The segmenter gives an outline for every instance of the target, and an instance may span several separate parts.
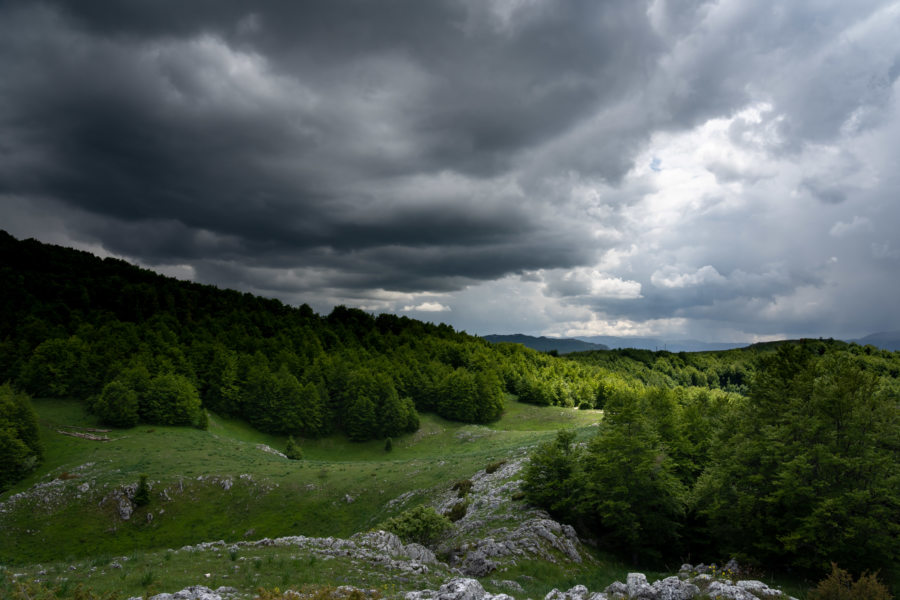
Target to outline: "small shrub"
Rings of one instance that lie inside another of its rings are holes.
[[[832,571],[830,575],[818,583],[817,587],[811,590],[808,596],[809,600],[893,600],[886,586],[878,581],[876,574],[863,573],[855,583],[850,573],[840,568],[832,562]]]
[[[387,452],[391,452],[393,448],[392,438],[388,437],[385,442],[384,450]]]
[[[580,410],[589,410],[593,408],[593,407],[590,403],[586,401],[583,401],[579,403],[578,408]]]
[[[155,578],[154,571],[147,571],[141,578],[141,586],[145,588],[150,586],[153,582]]]
[[[473,485],[472,481],[468,479],[463,479],[465,480],[460,480],[454,483],[451,489],[457,491],[458,498],[465,498],[470,491]]]
[[[285,455],[288,459],[293,460],[303,460],[303,455],[302,448],[296,442],[293,437],[294,436],[289,436],[286,447],[285,451]]]
[[[407,543],[412,542],[427,545],[436,542],[448,530],[452,527],[451,521],[446,517],[437,513],[433,507],[417,506],[381,523],[378,528],[395,534]]]
[[[452,522],[456,522],[463,518],[467,512],[468,502],[464,501],[456,503],[448,510],[443,514]]]
[[[134,504],[137,506],[146,506],[150,501],[150,490],[147,482],[148,476],[145,474],[141,474],[139,483],[134,498]]]
[[[499,460],[491,463],[485,467],[485,472],[488,474],[492,474],[498,470],[501,467],[506,464],[507,460]]]

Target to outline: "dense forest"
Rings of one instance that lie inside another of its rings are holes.
[[[626,349],[553,356],[512,344],[493,344],[450,327],[339,306],[323,317],[307,306],[291,307],[278,301],[168,278],[121,261],[0,234],[0,492],[28,473],[41,460],[37,423],[27,396],[72,398],[111,426],[128,427],[141,422],[206,427],[207,411],[243,418],[259,430],[302,438],[341,434],[359,441],[416,431],[421,411],[472,424],[497,420],[510,398],[539,405],[605,409],[597,434],[585,442],[566,432],[535,450],[525,476],[526,497],[607,549],[621,552],[638,563],[671,563],[681,559],[736,555],[746,562],[823,573],[832,561],[857,572],[879,569],[897,585],[900,541],[900,354],[832,340],[800,340],[718,352],[676,353]]]

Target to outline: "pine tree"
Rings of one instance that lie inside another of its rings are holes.
[[[148,478],[147,474],[141,474],[140,479],[134,498],[134,504],[139,507],[148,505],[150,501],[150,493],[149,486],[147,482]]]

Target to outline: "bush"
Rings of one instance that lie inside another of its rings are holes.
[[[452,522],[458,521],[464,517],[467,511],[468,503],[467,501],[462,501],[455,504],[448,510],[443,514]]]
[[[393,449],[392,437],[388,437],[385,442],[384,450],[387,452],[391,452]]]
[[[418,506],[403,512],[399,515],[381,523],[378,528],[395,534],[405,542],[413,542],[425,545],[431,544],[440,539],[442,535],[452,527],[451,521],[446,517],[437,513],[432,507]]]
[[[832,562],[832,571],[830,575],[818,583],[817,587],[811,590],[809,594],[809,600],[891,600],[892,596],[886,587],[878,581],[876,574],[863,573],[855,583],[852,577],[847,571],[839,568],[836,564]]]
[[[104,424],[125,428],[135,426],[139,421],[139,397],[137,392],[129,387],[124,381],[116,379],[108,383],[103,389],[99,397],[93,404],[93,409]]]
[[[293,460],[303,460],[303,455],[302,448],[296,442],[293,437],[294,436],[289,436],[286,447],[285,451],[285,455],[288,459]]]
[[[458,498],[465,498],[471,489],[473,485],[472,481],[468,479],[463,479],[465,480],[460,480],[454,483],[451,489],[456,490],[458,494]]]
[[[498,470],[501,467],[506,464],[507,460],[502,460],[491,463],[485,467],[486,474],[492,474]]]

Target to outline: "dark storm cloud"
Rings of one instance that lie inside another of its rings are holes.
[[[270,3],[249,11],[244,3],[122,3],[8,4],[2,62],[18,74],[3,84],[3,127],[18,139],[17,153],[34,155],[27,168],[5,171],[0,184],[6,193],[47,197],[109,219],[84,225],[87,232],[112,250],[152,264],[196,259],[220,250],[228,260],[330,267],[351,272],[380,268],[388,275],[359,278],[359,286],[379,281],[398,289],[414,288],[428,281],[483,279],[526,269],[572,266],[592,256],[575,230],[562,242],[554,231],[560,227],[515,199],[492,197],[489,186],[467,190],[462,198],[416,198],[397,210],[391,196],[393,178],[452,171],[479,182],[510,172],[518,154],[570,128],[600,103],[624,93],[653,55],[653,38],[638,2],[613,5],[580,2],[550,13],[539,6],[507,23],[477,3],[364,2]],[[217,237],[230,240],[224,245],[208,241]]]
[[[599,316],[626,320],[682,319],[723,323],[756,318],[756,329],[783,330],[836,319],[849,294],[832,293],[827,309],[815,296],[868,273],[876,281],[900,248],[888,227],[897,214],[884,157],[893,152],[897,79],[900,75],[896,4],[875,0],[848,3],[657,0],[611,2],[514,0],[239,2],[235,0],[83,2],[9,2],[0,7],[0,212],[18,234],[74,243],[189,274],[198,280],[298,300],[445,311],[456,297],[464,310],[482,310],[487,294],[515,293],[517,312],[534,305],[540,327]],[[670,180],[683,157],[715,135],[703,127],[716,120],[729,122],[721,138],[694,159],[700,169],[692,179]],[[695,136],[663,157],[652,152],[683,134]],[[489,314],[501,320],[509,310],[500,302]],[[793,304],[819,307],[805,314]]]

